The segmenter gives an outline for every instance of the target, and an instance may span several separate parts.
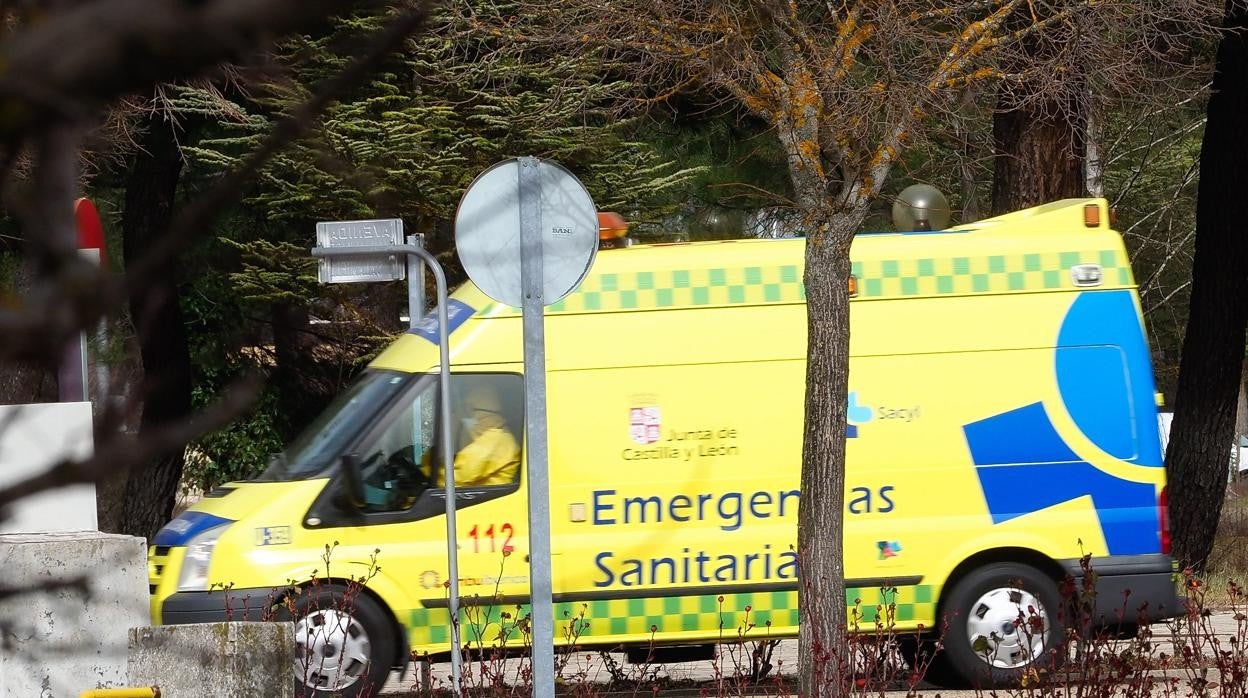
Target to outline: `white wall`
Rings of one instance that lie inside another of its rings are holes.
[[[61,460],[87,458],[93,453],[92,416],[91,404],[86,402],[0,406],[0,488],[45,471]],[[11,517],[0,522],[0,533],[31,533],[65,531],[90,531],[98,529],[95,490],[93,483],[60,488],[27,498],[14,505]]]

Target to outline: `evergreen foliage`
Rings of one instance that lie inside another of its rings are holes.
[[[499,160],[530,154],[557,161],[581,177],[600,210],[613,210],[652,228],[678,207],[682,189],[706,167],[681,167],[650,143],[635,137],[637,123],[622,121],[607,107],[632,86],[611,76],[611,67],[597,55],[500,57],[490,39],[470,30],[465,18],[444,14],[435,20],[436,29],[415,40],[343,100],[330,106],[310,134],[272,159],[240,209],[225,219],[216,241],[199,250],[190,273],[186,305],[196,330],[195,363],[201,370],[197,401],[205,402],[239,372],[253,368],[299,376],[297,383],[271,381],[266,395],[247,418],[197,444],[189,475],[202,486],[256,472],[268,456],[302,427],[302,415],[285,414],[292,403],[313,411],[330,398],[402,325],[397,321],[407,295],[400,287],[319,286],[307,249],[313,246],[315,221],[400,217],[407,233],[426,233],[426,244],[441,260],[453,282],[464,278],[454,257],[451,224],[460,197],[476,175]],[[190,114],[212,108],[232,115],[185,149],[191,180],[211,178],[239,164],[271,129],[315,91],[317,84],[348,62],[354,43],[386,22],[381,14],[361,14],[337,21],[324,35],[299,37],[282,44],[275,62],[288,68],[278,77],[250,81],[229,96],[188,88],[171,91],[171,103]],[[298,328],[299,366],[278,367],[280,332],[272,323],[279,310],[294,307],[325,323]]]

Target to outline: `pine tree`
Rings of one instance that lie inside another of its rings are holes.
[[[207,267],[197,284],[220,295],[213,306],[237,308],[236,317],[251,317],[235,334],[258,343],[260,351],[219,353],[215,343],[205,341],[200,351],[218,351],[216,359],[201,356],[200,365],[227,366],[212,379],[219,382],[249,363],[261,364],[272,376],[268,404],[251,418],[274,426],[283,441],[301,429],[376,348],[402,327],[397,321],[406,296],[399,287],[319,286],[307,249],[313,246],[315,221],[399,217],[408,233],[421,232],[454,283],[465,278],[454,257],[451,224],[458,201],[473,178],[487,167],[506,158],[531,154],[559,162],[583,179],[599,210],[617,210],[630,220],[658,221],[679,202],[673,195],[699,170],[679,167],[648,144],[630,137],[631,126],[606,109],[631,85],[611,75],[612,66],[592,52],[572,56],[495,54],[498,38],[473,30],[471,17],[443,12],[424,36],[411,42],[341,101],[330,106],[308,137],[274,157],[211,255],[233,267],[226,280]],[[252,83],[233,97],[239,118],[219,123],[218,132],[185,149],[195,177],[211,177],[239,163],[271,129],[349,59],[354,42],[385,23],[385,16],[361,14],[338,20],[326,34],[301,36],[283,43],[273,62],[289,67],[283,75]],[[245,421],[201,443],[209,472],[213,461],[232,461],[232,476],[261,465],[262,453],[244,445],[255,424]],[[214,311],[213,328],[238,323]],[[310,316],[335,320],[329,324],[309,325]]]

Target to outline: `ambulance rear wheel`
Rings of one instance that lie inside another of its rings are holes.
[[[385,611],[370,597],[359,591],[349,591],[342,585],[328,584],[306,588],[294,598],[294,613],[287,613],[295,626],[294,695],[301,698],[315,698],[373,696],[381,691],[389,675],[395,651],[395,638]]]
[[[973,571],[955,584],[943,604],[941,627],[948,628],[942,654],[952,670],[974,688],[1018,686],[1028,674],[1046,672],[1060,665],[1064,655],[1064,629],[1058,585],[1051,577],[1032,567],[1016,563],[994,563]]]

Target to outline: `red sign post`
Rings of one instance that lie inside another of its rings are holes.
[[[80,332],[75,340],[70,342],[64,352],[58,374],[58,388],[59,402],[89,401],[88,384],[86,377],[88,361],[85,332]],[[79,254],[99,266],[103,266],[105,259],[105,247],[102,224],[96,208],[88,198],[80,198],[75,203],[75,217]],[[102,342],[104,336],[104,328],[102,323],[97,331],[97,335]],[[106,380],[105,374],[101,371],[101,382]]]

